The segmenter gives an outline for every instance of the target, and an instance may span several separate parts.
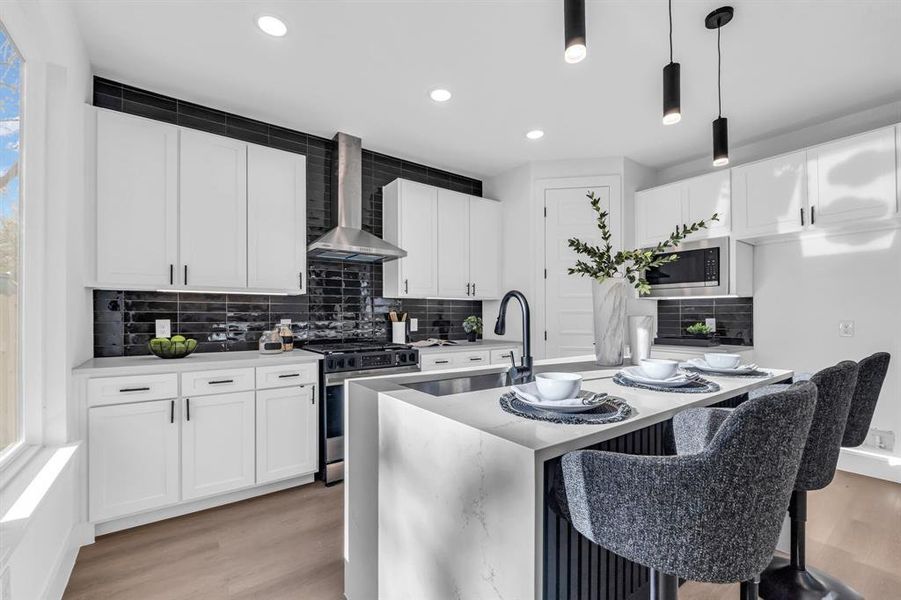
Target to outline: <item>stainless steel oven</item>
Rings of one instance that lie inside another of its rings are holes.
[[[721,237],[683,243],[672,252],[660,253],[665,256],[676,254],[678,259],[658,267],[648,269],[644,274],[650,286],[650,297],[665,298],[669,297],[716,296],[729,294],[730,269],[730,245],[728,237]]]

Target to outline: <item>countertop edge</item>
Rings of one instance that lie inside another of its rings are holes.
[[[72,375],[79,376],[112,375],[134,373],[164,373],[194,371],[200,370],[251,367],[260,367],[304,363],[314,363],[322,360],[322,355],[304,350],[295,350],[291,352],[274,355],[262,355],[255,351],[241,352],[205,353],[194,354],[186,358],[166,360],[151,356],[95,358],[90,359],[72,369]]]

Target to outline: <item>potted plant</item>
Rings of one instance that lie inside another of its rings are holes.
[[[597,225],[602,243],[596,245],[574,238],[568,240],[569,247],[586,260],[579,259],[567,272],[572,275],[592,277],[592,289],[596,362],[603,366],[618,366],[623,363],[624,329],[628,286],[635,288],[639,296],[650,293],[650,286],[645,278],[646,270],[678,260],[678,254],[660,255],[677,247],[685,237],[709,226],[710,222],[719,220],[715,212],[711,218],[688,224],[678,225],[666,240],[651,248],[614,251],[611,233],[607,221],[610,214],[600,206],[600,198],[590,191],[587,195],[597,216]]]
[[[467,335],[468,341],[475,342],[478,336],[482,334],[483,326],[482,318],[474,315],[469,315],[463,322],[463,328]]]
[[[699,339],[710,339],[714,337],[715,331],[704,323],[698,322],[691,325],[686,328],[687,333]]]

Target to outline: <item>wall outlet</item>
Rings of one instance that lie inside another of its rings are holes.
[[[713,331],[716,331],[716,319],[714,318],[706,318],[705,321],[705,325]]]
[[[291,319],[280,319],[280,325],[291,325],[292,323]]]
[[[840,337],[853,337],[855,330],[854,321],[839,321],[839,333]]]
[[[895,435],[893,431],[885,430],[880,430],[875,428],[871,428],[868,433],[863,445],[885,451],[890,452],[894,451],[895,443]]]
[[[171,321],[168,319],[156,319],[155,322],[155,336],[158,338],[167,338],[171,337]]]
[[[418,331],[418,319],[416,318],[409,318],[409,331],[412,332]]]

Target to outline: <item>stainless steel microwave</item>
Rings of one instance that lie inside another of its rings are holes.
[[[661,266],[649,269],[645,273],[645,277],[650,285],[650,297],[665,298],[669,297],[716,296],[729,295],[730,275],[730,241],[728,237],[722,237],[683,243],[671,252],[661,253],[664,255],[677,254],[679,259]]]

